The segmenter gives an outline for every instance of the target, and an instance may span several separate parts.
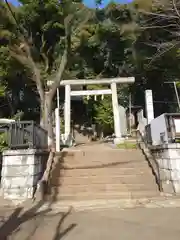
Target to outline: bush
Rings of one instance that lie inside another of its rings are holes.
[[[7,149],[8,148],[7,139],[7,132],[3,132],[5,133],[1,133],[0,136],[0,152],[1,152]]]
[[[103,132],[113,132],[113,127],[114,121],[113,117],[112,102],[110,98],[109,97],[105,97],[104,100],[100,101],[95,103],[95,117],[94,117],[97,124],[102,126]]]

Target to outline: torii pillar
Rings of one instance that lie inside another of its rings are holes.
[[[114,119],[114,130],[115,136],[114,143],[117,144],[121,144],[119,143],[123,142],[121,130],[120,117],[119,110],[119,106],[117,92],[117,85],[114,81],[113,83],[111,83],[112,99],[112,103]]]

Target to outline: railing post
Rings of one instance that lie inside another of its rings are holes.
[[[64,115],[65,119],[65,140],[68,145],[68,141],[70,137],[71,129],[71,87],[70,85],[66,85],[65,88],[65,117]]]
[[[56,108],[55,111],[55,124],[56,138],[56,152],[60,152],[60,138],[61,140],[60,135],[60,121],[59,108]]]

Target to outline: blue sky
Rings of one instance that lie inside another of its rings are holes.
[[[84,3],[89,7],[94,7],[95,5],[94,1],[95,2],[94,0],[84,0]],[[114,2],[119,3],[129,3],[133,1],[134,0],[114,0]],[[102,7],[106,6],[106,5],[112,1],[113,0],[105,0],[103,1],[102,2]]]
[[[84,3],[89,7],[94,7],[95,6],[94,2],[96,1],[92,0],[84,0]],[[114,0],[114,2],[121,3],[129,3],[133,1],[134,0]],[[102,7],[106,6],[110,1],[111,3],[111,0],[105,0],[103,1],[102,2]],[[14,4],[14,5],[18,5],[18,1],[16,0],[10,0],[8,1]]]

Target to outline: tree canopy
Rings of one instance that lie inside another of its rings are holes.
[[[87,7],[79,0],[74,1],[66,0],[20,0],[21,5],[17,7],[10,5],[7,0],[0,0],[0,117],[22,118],[39,122],[43,128],[47,130],[49,139],[51,138],[50,153],[46,169],[41,180],[47,183],[53,162],[55,145],[53,127],[53,114],[56,91],[60,84],[61,80],[90,78],[95,79],[102,78],[134,76],[136,80],[132,86],[120,86],[118,90],[119,103],[127,107],[129,94],[131,94],[133,105],[144,106],[144,89],[153,89],[154,107],[156,116],[162,113],[172,111],[178,111],[176,99],[172,84],[165,83],[175,81],[179,87],[179,66],[180,50],[179,46],[180,0],[136,0],[129,4],[116,4],[112,2],[103,9],[91,9]],[[87,107],[93,117],[95,122],[109,130],[113,124],[111,100],[106,96],[104,100],[100,99],[96,102],[92,101],[87,102]]]
[[[124,76],[134,76],[136,80],[135,84],[129,87],[125,86],[119,88],[120,99],[121,103],[127,105],[127,101],[123,101],[131,92],[133,104],[144,105],[144,90],[148,88],[153,90],[156,115],[166,111],[177,111],[176,98],[171,84],[164,84],[168,81],[179,81],[179,60],[180,56],[179,41],[180,5],[179,1],[136,0],[130,4],[119,4],[111,3],[103,9],[89,9],[81,1],[35,0],[20,0],[21,6],[15,7],[6,4],[1,0],[0,5],[0,95],[1,102],[0,117],[12,117],[18,112],[22,112],[24,119],[42,120],[44,125],[48,125],[51,118],[55,93],[60,81],[64,79],[115,77]],[[110,113],[106,99],[95,106],[95,112],[99,112],[95,118],[102,122],[103,118],[106,123],[109,117],[104,115],[104,111]],[[47,81],[52,81],[53,85],[49,89]]]

